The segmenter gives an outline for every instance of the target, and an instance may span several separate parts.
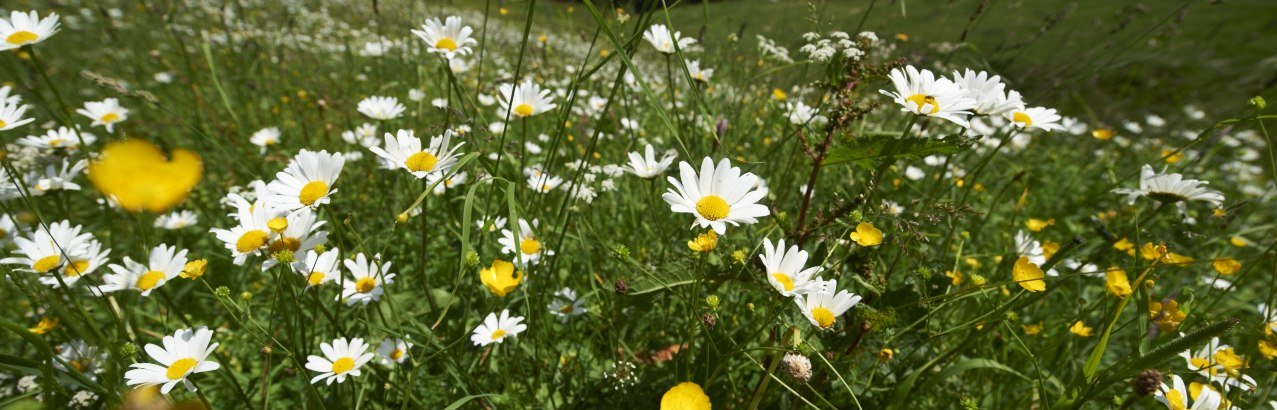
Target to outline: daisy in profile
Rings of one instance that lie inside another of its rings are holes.
[[[702,68],[700,64],[699,60],[691,60],[686,62],[688,72],[693,80],[698,82],[705,83],[709,83],[715,70],[711,68]]]
[[[102,126],[106,128],[107,132],[113,132],[114,125],[127,120],[129,111],[128,109],[121,106],[116,98],[109,98],[98,102],[86,102],[84,108],[77,109],[76,112],[92,120],[91,126]]]
[[[180,381],[187,390],[193,392],[197,390],[194,384],[187,380],[190,375],[218,370],[220,366],[218,363],[206,360],[218,346],[218,343],[209,344],[214,333],[206,327],[195,329],[180,329],[170,336],[164,336],[162,346],[148,343],[144,349],[149,356],[160,364],[144,363],[134,363],[125,375],[127,386],[140,385],[144,386],[161,385],[161,394],[168,394]]]
[[[585,314],[586,310],[583,299],[578,297],[577,293],[573,289],[565,287],[555,292],[553,300],[548,307],[552,314],[561,318],[562,322],[566,322],[570,317]]]
[[[557,107],[553,100],[552,91],[540,87],[529,79],[520,84],[501,84],[498,89],[500,108],[497,114],[502,118],[509,116],[520,118],[527,118],[553,109]]]
[[[402,364],[406,359],[413,344],[401,339],[385,339],[381,341],[376,350],[376,355],[380,358],[380,362],[385,365]]]
[[[832,292],[837,288],[837,280],[828,280],[827,291],[815,292],[804,295],[800,294],[795,296],[794,300],[810,323],[822,329],[830,329],[836,322],[836,318],[859,303],[862,297],[840,289],[836,294]]]
[[[394,283],[395,274],[388,272],[391,264],[390,262],[385,262],[379,265],[376,261],[370,261],[363,253],[359,253],[354,260],[345,260],[344,265],[352,276],[344,282],[344,288],[338,299],[345,299],[348,306],[360,303],[366,305],[371,302],[379,300],[384,291],[384,284]]]
[[[19,145],[31,147],[42,150],[65,150],[71,152],[78,151],[82,140],[85,145],[93,144],[97,138],[91,134],[85,133],[78,133],[74,130],[66,127],[60,127],[55,130],[50,130],[44,135],[33,135],[21,138],[17,142]]]
[[[1060,123],[1061,117],[1057,114],[1055,109],[1051,109],[1043,107],[1033,107],[1013,110],[1004,115],[1010,120],[1012,125],[1019,129],[1029,129],[1034,128],[1046,131],[1061,131],[1065,129]]]
[[[154,223],[154,227],[170,230],[178,230],[195,225],[198,221],[198,215],[189,210],[179,210],[157,217]]]
[[[266,201],[271,208],[292,211],[307,207],[316,207],[330,202],[330,195],[337,191],[333,187],[346,161],[341,153],[316,152],[303,149],[298,153],[284,170],[276,174],[277,179],[266,186],[268,194]]]
[[[823,269],[817,265],[806,269],[805,264],[808,258],[808,253],[795,245],[786,250],[783,238],[774,246],[768,239],[763,238],[764,252],[760,257],[766,270],[767,278],[772,287],[782,295],[788,297],[816,292],[832,292],[832,288],[827,288],[833,282],[826,282],[815,276],[819,274]]]
[[[500,343],[509,337],[513,337],[527,329],[527,326],[522,323],[524,319],[523,317],[511,317],[508,310],[503,310],[499,316],[495,313],[491,313],[485,318],[484,322],[475,329],[471,336],[471,341],[477,346],[486,346],[493,343]]]
[[[73,226],[66,220],[49,224],[47,228],[42,227],[38,228],[28,237],[15,237],[14,244],[18,247],[17,256],[0,259],[0,264],[19,265],[17,269],[37,273],[44,273],[52,271],[61,266],[66,262],[64,255],[80,254],[84,252],[92,235],[88,233],[81,233],[82,227],[78,225]]]
[[[707,157],[703,160],[698,174],[688,162],[680,162],[680,180],[670,176],[666,179],[674,186],[661,197],[670,205],[673,212],[693,214],[696,218],[691,226],[703,228],[710,227],[720,235],[725,234],[727,225],[754,224],[758,218],[771,214],[767,207],[758,203],[767,193],[766,187],[758,187],[760,179],[752,173],[741,174],[740,168],[731,166],[729,160],[724,158],[716,166],[711,158]]]
[[[471,47],[478,44],[477,40],[472,37],[473,29],[468,26],[463,26],[460,18],[456,16],[449,16],[442,22],[437,18],[426,19],[420,30],[411,30],[412,33],[422,39],[427,45],[427,52],[439,54],[450,60],[459,55],[465,55],[471,53]]]
[[[559,187],[564,182],[561,178],[544,173],[539,173],[528,177],[527,182],[530,188],[536,192],[541,193],[547,193]]]
[[[1221,205],[1225,198],[1220,192],[1204,188],[1209,182],[1184,178],[1180,173],[1155,173],[1151,165],[1142,166],[1139,189],[1114,189],[1112,192],[1122,195],[1127,195],[1128,203],[1133,204],[1140,197],[1146,197],[1164,203],[1173,203],[1197,200],[1207,202],[1215,206]]]
[[[60,278],[50,275],[42,275],[38,280],[47,286],[58,287],[64,284],[68,286],[74,286],[81,278],[94,272],[99,268],[107,265],[110,249],[103,249],[103,245],[95,239],[87,239],[87,245],[79,251],[67,254],[68,262],[57,271],[61,274]]]
[[[681,32],[676,32],[662,24],[653,24],[643,34],[643,38],[659,52],[666,54],[672,54],[676,53],[675,44],[679,50],[686,50],[686,48],[696,43],[696,39],[689,37],[681,37]]]
[[[279,262],[275,257],[282,251],[292,252],[296,256],[303,255],[317,246],[327,242],[327,232],[318,230],[327,221],[319,221],[316,213],[307,208],[302,208],[285,215],[273,218],[267,223],[273,234],[267,246],[266,253],[272,257],[263,261],[262,269],[267,271]]]
[[[456,162],[459,156],[458,150],[465,142],[460,142],[455,145],[451,145],[452,131],[447,129],[441,136],[432,137],[428,147],[422,149],[422,141],[416,137],[412,130],[399,130],[396,136],[386,132],[384,147],[370,147],[369,150],[383,159],[394,168],[401,168],[406,170],[418,179],[425,178],[429,175],[447,173]]]
[[[151,291],[165,284],[169,280],[180,276],[187,261],[187,250],[161,244],[151,250],[146,264],[139,263],[126,256],[123,260],[123,265],[113,264],[108,267],[114,272],[103,277],[103,285],[98,286],[97,290],[102,293],[108,293],[131,289],[139,290],[142,296],[149,296]]]
[[[259,254],[261,250],[266,248],[272,235],[272,231],[268,224],[271,219],[282,216],[279,212],[268,210],[266,206],[250,203],[239,196],[232,194],[232,201],[236,203],[236,210],[233,215],[237,224],[229,229],[214,228],[209,231],[221,240],[232,254],[234,265],[243,265],[249,256]]]
[[[388,120],[400,117],[407,108],[394,97],[371,96],[362,100],[358,103],[357,111],[375,120]]]
[[[629,159],[629,163],[624,170],[641,178],[648,179],[654,178],[664,173],[669,167],[676,156],[667,152],[658,160],[655,155],[655,148],[650,144],[646,146],[644,155],[640,155],[637,151],[628,153]]]
[[[983,71],[977,72],[968,68],[962,72],[954,71],[953,75],[954,81],[966,92],[966,96],[976,101],[971,111],[977,115],[993,116],[1006,114],[1015,110],[1021,110],[1025,107],[1019,92],[1006,90],[1006,86],[998,75],[991,75]]]
[[[21,102],[0,102],[0,131],[7,131],[34,121],[34,119],[23,117],[29,106],[19,103]]]
[[[526,220],[520,219],[517,228],[517,233],[507,229],[501,229],[502,236],[498,241],[504,254],[515,254],[514,263],[521,266],[536,264],[542,256],[553,256],[554,252],[546,248],[534,230],[538,225],[538,221],[534,219],[530,223]]]
[[[373,352],[367,352],[368,346],[361,337],[348,340],[343,337],[335,339],[331,343],[321,343],[321,351],[325,356],[310,355],[305,366],[308,370],[321,373],[310,380],[313,385],[324,380],[329,385],[335,382],[342,383],[349,377],[359,377],[362,373],[360,368],[375,357]]]
[[[35,11],[24,12],[12,11],[8,20],[0,18],[0,38],[5,39],[0,44],[0,51],[15,49],[43,41],[59,31],[59,16],[55,13],[51,13],[42,20]]]
[[[251,143],[260,147],[260,151],[263,155],[268,148],[276,145],[280,142],[281,136],[280,130],[276,127],[269,127],[256,131],[250,138]]]
[[[895,102],[901,106],[901,111],[948,120],[965,128],[969,125],[965,117],[970,114],[970,110],[975,106],[976,100],[970,98],[961,86],[946,78],[938,78],[929,70],[919,70],[912,66],[906,66],[903,70],[898,68],[891,71],[889,76],[896,91],[879,90],[881,93],[893,98]]]
[[[306,252],[304,258],[300,258],[291,265],[294,271],[301,275],[307,284],[307,289],[318,286],[336,279],[340,276],[339,251],[336,247],[319,253],[312,249]]]
[[[1154,394],[1154,398],[1172,410],[1212,410],[1220,408],[1222,396],[1210,386],[1203,386],[1194,396],[1191,401],[1189,396],[1192,392],[1184,383],[1180,376],[1171,374],[1171,384],[1164,383]]]

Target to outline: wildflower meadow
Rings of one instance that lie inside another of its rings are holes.
[[[0,4],[0,149],[0,409],[152,409],[1277,409],[1277,206],[1277,149],[1270,131],[1277,99],[1277,9],[1271,0],[952,0],[603,1],[599,0],[7,0]]]

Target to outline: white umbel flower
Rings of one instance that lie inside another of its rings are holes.
[[[1197,200],[1204,201],[1216,206],[1221,205],[1225,198],[1222,193],[1204,188],[1209,182],[1184,178],[1180,173],[1156,173],[1151,165],[1145,164],[1141,169],[1140,185],[1138,189],[1127,189],[1123,188],[1115,189],[1112,192],[1122,195],[1127,195],[1129,204],[1134,204],[1135,200],[1141,196],[1167,203]]]
[[[680,162],[680,179],[666,178],[674,186],[661,197],[670,205],[673,212],[693,214],[696,218],[691,226],[710,227],[720,235],[725,234],[727,224],[736,225],[757,223],[757,218],[769,215],[771,211],[767,207],[758,203],[768,192],[765,187],[759,187],[759,178],[751,173],[741,174],[741,169],[731,165],[728,159],[724,158],[716,166],[711,158],[705,157],[702,162],[699,175],[688,162]]]
[[[161,394],[168,394],[180,381],[187,390],[193,392],[198,389],[187,379],[191,374],[216,371],[221,367],[218,363],[206,360],[218,346],[218,343],[210,343],[214,332],[205,327],[195,329],[180,329],[170,336],[165,336],[162,341],[163,346],[148,343],[144,349],[149,356],[160,364],[144,363],[134,363],[125,375],[127,385],[140,385],[144,386],[161,385]]]
[[[335,382],[340,383],[344,382],[347,377],[357,377],[362,374],[361,367],[374,358],[374,354],[367,351],[369,347],[362,338],[355,338],[348,340],[344,337],[335,339],[331,343],[322,343],[320,348],[324,356],[310,355],[305,367],[309,370],[321,373],[310,380],[313,385],[324,380],[329,385]]]
[[[314,208],[330,202],[330,195],[338,191],[333,188],[346,161],[341,153],[316,152],[302,149],[292,160],[284,170],[276,174],[277,179],[268,184],[266,202],[270,208],[291,211],[306,207]]]
[[[485,318],[484,323],[478,326],[472,333],[471,340],[476,346],[486,346],[493,343],[501,343],[507,338],[512,337],[526,330],[527,326],[522,323],[524,319],[523,317],[511,317],[508,310],[503,310],[499,316],[495,313],[491,313]]]
[[[901,111],[948,120],[965,128],[969,125],[965,117],[970,114],[969,110],[975,106],[976,101],[968,96],[961,86],[946,78],[938,78],[929,70],[919,70],[912,66],[906,66],[903,70],[898,68],[891,71],[889,76],[896,91],[879,90],[882,94],[892,97],[894,101],[902,107]]]
[[[348,306],[358,303],[367,304],[374,301],[378,301],[384,293],[384,285],[394,283],[395,274],[388,272],[391,264],[390,262],[384,262],[380,264],[367,258],[363,253],[359,253],[354,260],[345,260],[344,265],[351,274],[350,278],[345,280],[344,288],[338,299],[345,299]]]
[[[538,221],[534,219],[530,223],[526,220],[520,219],[517,228],[517,234],[508,229],[501,229],[502,237],[497,240],[502,247],[502,252],[506,254],[514,254],[514,264],[522,266],[536,264],[541,257],[555,255],[554,251],[548,249],[534,230],[538,225]]]
[[[675,42],[679,50],[685,50],[692,45],[696,43],[696,39],[689,37],[681,37],[681,32],[676,32],[662,24],[653,24],[649,29],[644,32],[643,37],[649,43],[659,52],[666,54],[672,54],[676,53]]]
[[[427,52],[439,54],[450,60],[459,55],[465,55],[471,53],[471,47],[478,44],[477,40],[472,37],[473,29],[468,26],[463,26],[460,18],[456,16],[449,16],[442,22],[437,18],[426,19],[420,30],[411,30],[412,33],[422,39],[427,45]]]
[[[422,150],[422,141],[417,138],[412,130],[399,130],[396,136],[386,132],[384,147],[370,147],[369,150],[383,159],[392,167],[405,169],[418,179],[425,178],[429,175],[436,174],[441,175],[447,173],[456,162],[460,155],[457,150],[465,143],[461,141],[455,145],[451,145],[452,131],[447,129],[443,135],[432,137],[428,147]]]
[[[86,102],[84,108],[77,109],[76,112],[92,120],[91,126],[103,126],[109,132],[113,132],[114,125],[128,119],[129,110],[120,105],[116,98],[109,98],[98,102]]]
[[[676,155],[666,154],[658,160],[655,155],[655,148],[650,144],[646,146],[644,155],[640,155],[637,151],[628,153],[630,163],[624,169],[628,172],[642,178],[648,179],[657,177],[664,173],[669,167]]]
[[[388,120],[400,117],[407,108],[394,97],[372,96],[361,100],[358,104],[357,111],[373,119],[380,120]]]
[[[973,113],[979,115],[1002,115],[1015,110],[1020,110],[1024,108],[1024,104],[1019,93],[1011,90],[1006,90],[1006,86],[997,75],[991,75],[983,71],[977,72],[968,68],[963,72],[954,71],[952,80],[965,90],[968,97],[976,101],[972,109]]]
[[[816,276],[824,269],[819,266],[805,267],[809,254],[795,245],[785,249],[785,241],[781,238],[774,247],[769,239],[763,238],[764,252],[760,257],[764,266],[768,281],[774,289],[784,296],[789,297],[821,291],[828,292],[833,290],[826,287],[832,283],[824,281]]]
[[[553,100],[552,90],[542,88],[529,79],[520,84],[501,84],[498,88],[498,99],[501,107],[497,113],[500,118],[505,118],[509,115],[518,118],[527,118],[553,109],[557,107]]]
[[[803,314],[813,326],[817,326],[822,329],[830,329],[836,322],[836,318],[859,303],[862,297],[840,289],[836,294],[832,291],[837,288],[837,280],[829,280],[827,291],[794,296],[794,300],[801,310]]]
[[[59,31],[59,16],[55,13],[51,13],[42,20],[35,11],[24,12],[12,11],[8,20],[0,18],[0,39],[4,39],[0,44],[0,51],[11,50],[43,41]]]
[[[23,117],[28,107],[19,101],[10,102],[0,101],[0,131],[7,131],[34,121],[34,119]]]
[[[1033,107],[1013,110],[1005,114],[1006,118],[1010,121],[1013,126],[1020,129],[1029,129],[1034,128],[1047,131],[1061,131],[1065,129],[1060,123],[1061,117],[1057,114],[1055,109],[1051,109],[1043,107]]]
[[[108,267],[114,272],[103,277],[103,285],[98,286],[97,290],[101,293],[110,293],[130,289],[140,291],[142,296],[148,296],[154,290],[165,284],[171,279],[179,276],[188,260],[186,250],[162,244],[151,250],[146,264],[139,263],[126,256],[123,260],[123,265],[113,264]]]

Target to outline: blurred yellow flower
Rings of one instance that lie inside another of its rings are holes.
[[[1029,324],[1027,325],[1023,325],[1023,329],[1025,334],[1031,336],[1039,335],[1042,330],[1042,324]]]
[[[952,285],[957,286],[961,284],[964,280],[964,275],[959,271],[953,270],[955,271],[946,271],[945,276],[952,279]]]
[[[1050,240],[1046,240],[1042,242],[1040,247],[1042,251],[1044,259],[1050,260],[1054,254],[1060,250],[1061,246],[1059,243]]]
[[[1021,256],[1015,263],[1012,273],[1014,280],[1022,287],[1030,292],[1037,292],[1044,291],[1046,287],[1044,279],[1044,273],[1040,267],[1029,261],[1029,257]]]
[[[774,88],[772,91],[772,98],[778,101],[783,101],[787,99],[787,95],[784,91],[779,88]]]
[[[1083,337],[1088,337],[1092,336],[1093,328],[1086,326],[1083,322],[1079,320],[1072,325],[1069,329],[1070,332],[1078,336]]]
[[[1180,161],[1184,156],[1183,152],[1177,152],[1174,150],[1167,149],[1163,149],[1161,155],[1164,159],[1166,163],[1170,164],[1174,164]]]
[[[1238,273],[1240,270],[1242,265],[1233,258],[1216,258],[1212,264],[1214,269],[1221,275],[1232,275]]]
[[[877,246],[882,243],[884,236],[883,232],[875,227],[871,222],[862,222],[857,225],[856,230],[850,234],[850,239],[854,241],[859,245],[868,247]]]
[[[1092,136],[1097,139],[1105,141],[1111,140],[1115,136],[1115,132],[1113,130],[1104,128],[1100,128],[1092,131]]]
[[[148,142],[135,139],[126,139],[106,145],[97,160],[91,163],[87,170],[88,177],[97,189],[117,202],[121,208],[133,212],[163,212],[182,202],[199,181],[202,174],[202,163],[198,155],[182,149],[175,149],[169,158],[156,146]]]
[[[500,297],[503,297],[518,287],[522,280],[522,271],[516,271],[512,263],[498,259],[495,259],[489,268],[481,269],[480,276],[482,283],[494,294]]]
[[[716,248],[718,241],[718,235],[711,229],[693,239],[688,241],[687,244],[690,249],[697,252],[706,253],[711,252]]]
[[[35,326],[28,329],[31,333],[39,335],[47,333],[57,327],[59,323],[59,318],[42,317],[38,323]]]
[[[1264,339],[1258,342],[1259,351],[1264,358],[1270,360],[1277,356],[1277,344]]]
[[[881,362],[887,362],[891,360],[894,356],[894,351],[889,348],[882,348],[877,354],[877,359]]]
[[[1127,238],[1122,238],[1113,244],[1114,249],[1127,253],[1130,256],[1135,256],[1135,244]]]
[[[670,389],[662,396],[660,410],[707,410],[711,409],[711,403],[710,399],[704,392],[700,386],[692,382],[683,382]]]
[[[1162,332],[1169,332],[1174,331],[1181,322],[1186,319],[1187,314],[1179,309],[1177,301],[1171,300],[1164,304],[1158,301],[1154,301],[1149,303],[1150,318],[1157,324]]]
[[[1234,236],[1229,239],[1230,244],[1236,247],[1244,247],[1248,245],[1248,241],[1244,238],[1240,236]]]
[[[1115,266],[1111,266],[1106,270],[1105,277],[1106,283],[1105,287],[1108,292],[1113,295],[1120,298],[1124,298],[1128,296],[1133,292],[1127,275],[1125,271]]]
[[[1033,232],[1038,232],[1044,229],[1049,226],[1054,225],[1055,221],[1054,219],[1042,220],[1043,219],[1030,218],[1025,222],[1026,228]]]

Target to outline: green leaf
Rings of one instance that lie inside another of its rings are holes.
[[[877,134],[859,137],[847,143],[832,147],[824,161],[824,165],[833,165],[845,163],[851,163],[866,169],[874,169],[888,148],[894,146],[895,152],[889,155],[891,159],[921,159],[927,156],[942,154],[947,155],[959,153],[965,148],[971,145],[972,139],[955,135],[937,139],[932,138],[908,137],[901,139],[894,136]]]
[[[968,359],[959,361],[945,369],[935,376],[927,380],[922,387],[939,383],[950,377],[969,370],[986,369],[1000,371],[1007,373],[1024,380],[1028,381],[1033,380],[1010,367],[993,360],[980,358],[976,359]]]
[[[475,399],[484,397],[499,396],[495,394],[480,394],[476,395],[472,395],[464,397],[455,401],[443,410],[455,410],[459,408],[466,403]]]

